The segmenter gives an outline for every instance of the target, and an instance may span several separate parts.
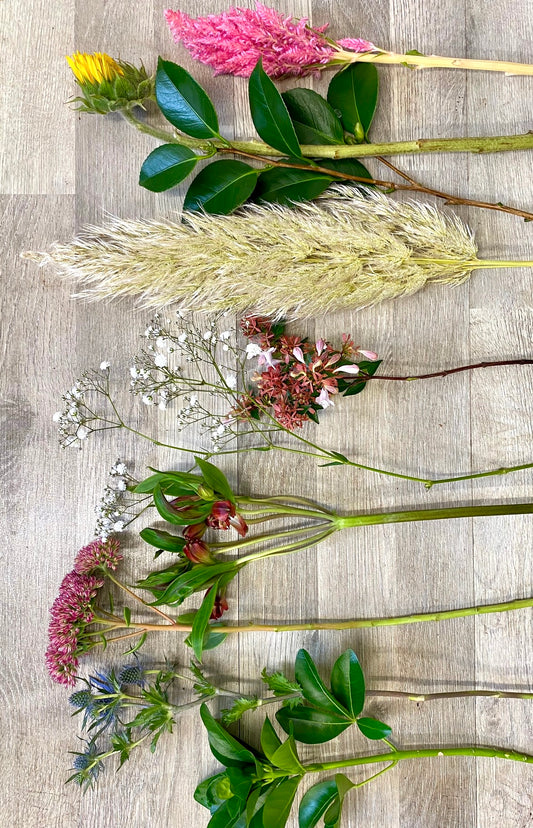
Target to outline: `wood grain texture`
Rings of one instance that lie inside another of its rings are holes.
[[[91,117],[72,113],[63,103],[75,91],[62,57],[75,49],[103,51],[152,68],[158,55],[183,63],[214,98],[224,134],[253,135],[244,80],[214,76],[172,43],[163,18],[166,1],[37,0],[24,15],[13,0],[2,0],[0,11],[7,80],[1,86],[3,112],[12,112],[1,128],[0,200],[4,245],[0,254],[3,285],[0,354],[1,473],[6,495],[2,516],[3,605],[1,694],[4,723],[2,811],[6,824],[20,828],[196,828],[207,825],[206,811],[192,800],[195,785],[216,768],[197,715],[185,715],[152,757],[140,751],[117,777],[110,768],[95,791],[83,796],[65,783],[71,750],[77,750],[76,720],[70,720],[66,692],[50,685],[43,663],[49,607],[77,549],[92,536],[93,510],[110,466],[119,455],[141,472],[146,465],[184,467],[187,461],[110,432],[78,452],[57,449],[51,417],[63,392],[84,369],[108,359],[125,375],[148,317],[127,303],[87,306],[70,301],[68,287],[18,257],[22,249],[43,249],[55,239],[68,240],[84,223],[101,221],[105,212],[127,217],[152,217],[177,208],[188,184],[156,197],[136,185],[139,165],[156,142],[129,129],[119,116]],[[316,549],[247,569],[231,588],[231,621],[336,618],[427,611],[529,596],[533,587],[531,518],[520,516],[348,530]],[[309,434],[353,458],[413,474],[443,475],[531,461],[533,371],[526,367],[410,384],[373,383],[363,395],[337,404]],[[530,611],[422,626],[340,632],[241,635],[205,657],[206,667],[247,692],[255,688],[261,668],[289,668],[299,647],[305,646],[326,672],[339,652],[350,645],[360,654],[370,687],[427,691],[498,686],[520,690],[533,689]],[[485,359],[531,356],[533,325],[530,271],[477,272],[470,283],[451,290],[436,286],[410,298],[355,314],[348,311],[292,327],[335,341],[346,330],[362,345],[378,351],[389,373],[422,372]],[[523,828],[533,824],[532,772],[513,763],[436,758],[424,764],[406,763],[350,796],[343,824],[347,828]],[[282,1],[279,10],[331,25],[331,36],[365,36],[387,48],[533,62],[533,27],[528,0],[444,0],[439,4],[410,0]],[[531,128],[532,79],[444,70],[420,71],[382,68],[380,103],[372,135],[378,140],[524,132]],[[318,468],[311,461],[280,453],[226,460],[224,468],[243,493],[297,493],[349,511],[531,499],[531,472],[423,490],[422,486],[341,468]],[[373,701],[368,712],[389,721],[400,745],[498,744],[532,752],[531,702],[482,699],[417,704],[405,701]],[[531,154],[399,158],[397,164],[424,183],[464,195],[532,207]],[[483,256],[532,259],[533,225],[499,214],[457,208],[475,230]],[[161,441],[176,438],[172,409],[156,419],[125,392],[118,399],[130,417]],[[365,750],[363,739],[349,730],[333,745],[303,750],[303,756],[328,758]],[[148,644],[147,654],[187,664],[188,651],[170,635]],[[130,535],[125,574],[136,577],[150,565],[150,554]],[[184,0],[178,7],[194,15],[223,11],[225,0]],[[241,725],[242,736],[256,740],[262,717],[249,715]],[[87,660],[87,667],[116,663],[118,652]],[[319,91],[326,90],[327,78],[304,81]],[[382,173],[378,160],[368,166]]]

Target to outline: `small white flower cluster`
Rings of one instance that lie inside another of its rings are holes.
[[[123,531],[130,518],[126,513],[130,505],[124,498],[127,491],[128,481],[132,479],[125,464],[118,460],[110,469],[110,481],[104,488],[103,494],[95,509],[96,517],[95,536],[105,540],[112,534]]]
[[[87,438],[91,430],[86,424],[86,411],[83,398],[89,387],[88,383],[83,378],[75,382],[70,390],[63,395],[63,399],[65,406],[63,410],[55,412],[52,419],[57,424],[60,438],[60,444],[64,447],[79,445],[79,443]]]
[[[157,406],[160,410],[165,410],[170,401],[180,395],[180,386],[175,382],[180,371],[179,367],[168,368],[169,357],[161,350],[153,353],[144,351],[134,359],[134,363],[130,369],[131,380],[130,385],[132,393],[140,395],[143,403],[149,406]]]

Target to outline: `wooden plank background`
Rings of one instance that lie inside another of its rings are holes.
[[[163,18],[164,0],[48,0],[35,0],[23,10],[15,0],[0,3],[3,56],[0,199],[2,217],[1,456],[4,487],[2,575],[4,622],[2,626],[3,820],[16,828],[201,828],[208,815],[191,797],[197,783],[216,768],[197,715],[183,716],[172,736],[162,739],[155,758],[140,750],[118,776],[109,769],[96,790],[84,796],[65,781],[70,760],[66,751],[77,749],[76,720],[70,720],[66,691],[50,683],[43,663],[49,607],[77,549],[92,536],[93,510],[111,464],[120,455],[141,475],[147,463],[179,467],[181,458],[153,451],[113,433],[79,451],[60,451],[51,418],[63,393],[83,369],[107,359],[125,376],[148,317],[130,304],[83,305],[69,299],[69,286],[18,258],[23,249],[45,249],[54,239],[67,240],[85,223],[102,220],[105,211],[124,217],[153,217],[178,207],[185,188],[157,197],[136,186],[140,162],[156,142],[131,130],[118,116],[90,117],[71,112],[64,102],[76,91],[63,57],[75,50],[105,52],[153,68],[158,54],[182,63],[205,87],[217,105],[224,134],[252,135],[244,80],[215,77],[172,43]],[[533,522],[528,516],[361,529],[288,559],[264,562],[232,585],[232,620],[314,619],[404,613],[499,601],[531,595]],[[362,461],[421,475],[465,472],[532,460],[531,369],[466,374],[422,384],[373,384],[362,396],[342,402],[323,416],[320,441]],[[370,687],[427,690],[498,687],[532,689],[530,611],[394,629],[236,637],[206,657],[206,666],[248,691],[262,668],[289,668],[301,645],[327,670],[341,649],[352,646],[362,659]],[[471,282],[451,291],[437,286],[405,300],[356,314],[348,312],[297,325],[297,330],[335,340],[344,330],[381,355],[388,373],[431,371],[471,361],[532,355],[531,271],[478,272]],[[373,784],[350,795],[343,825],[353,828],[522,828],[533,825],[531,769],[512,763],[458,758],[403,764]],[[332,36],[360,35],[392,49],[533,62],[531,0],[394,0],[317,2],[279,0],[278,8],[321,24],[330,21]],[[524,132],[532,127],[532,80],[494,74],[381,68],[382,87],[373,140]],[[531,472],[424,490],[417,486],[343,468],[317,469],[311,462],[279,454],[225,463],[243,493],[297,492],[346,510],[525,500],[533,495]],[[399,745],[496,744],[532,752],[531,701],[469,699],[420,705],[403,701],[372,704],[373,712],[390,722]],[[401,161],[421,181],[461,194],[533,208],[531,153],[501,155],[412,157]],[[533,258],[533,226],[510,216],[463,208],[456,211],[471,224],[486,257]],[[176,436],[173,412],[153,421],[124,391],[121,403],[162,440]],[[363,740],[350,730],[334,744],[304,754],[323,758],[364,750]],[[178,641],[152,641],[146,651],[186,662],[188,654]],[[126,567],[139,575],[151,557],[131,536]],[[225,0],[182,0],[180,8],[192,14],[222,11]],[[255,739],[261,717],[247,717],[240,732]],[[114,664],[119,654],[107,653],[90,664]],[[324,91],[327,79],[309,82]]]

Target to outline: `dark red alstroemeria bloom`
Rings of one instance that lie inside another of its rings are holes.
[[[230,518],[234,516],[236,511],[235,506],[232,502],[228,500],[217,501],[213,504],[210,515],[206,518],[207,525],[215,529],[221,529],[225,530],[229,529],[230,523]]]
[[[197,540],[202,538],[207,528],[207,524],[203,522],[204,523],[192,524],[186,527],[183,531],[183,537],[190,541]]]

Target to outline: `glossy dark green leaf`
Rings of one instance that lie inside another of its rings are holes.
[[[284,828],[287,822],[293,802],[301,777],[297,777],[284,780],[275,788],[270,791],[266,799],[263,810],[263,822],[264,828]]]
[[[320,744],[335,738],[353,724],[350,720],[325,711],[314,709],[310,707],[297,706],[292,708],[285,707],[277,711],[276,718],[281,727],[289,734],[292,726],[294,737],[297,741],[308,744]]]
[[[390,727],[384,723],[376,719],[368,717],[362,717],[357,719],[357,724],[363,735],[372,740],[388,739],[391,735],[392,731]]]
[[[341,818],[342,808],[345,796],[348,791],[355,787],[355,784],[350,781],[344,774],[340,773],[335,775],[335,782],[337,787],[338,795],[329,808],[324,816],[324,828],[341,828]]]
[[[270,761],[275,766],[282,770],[286,771],[291,774],[306,773],[299,759],[293,735],[289,735],[289,738],[277,748]]]
[[[348,132],[355,134],[357,139],[362,140],[366,137],[372,121],[376,107],[379,83],[377,70],[374,65],[366,63],[353,63],[335,75],[328,86],[327,100],[336,112],[340,113],[341,120],[344,127]]]
[[[220,723],[216,721],[210,712],[206,704],[201,704],[200,715],[208,733],[209,744],[214,757],[223,764],[228,767],[247,765],[255,765],[255,757],[250,751],[227,732]]]
[[[198,160],[196,154],[189,148],[173,144],[164,144],[151,152],[144,161],[140,171],[139,185],[153,192],[160,192],[165,191],[175,186],[183,180],[192,172]]]
[[[231,796],[230,784],[227,775],[227,771],[225,770],[205,780],[198,785],[194,793],[194,799],[202,805],[213,812],[225,801]]]
[[[226,215],[232,212],[250,197],[256,185],[259,171],[242,162],[234,160],[223,160],[213,162],[207,166],[195,177],[186,194],[183,206],[183,210],[190,211],[203,210],[210,214]]]
[[[344,159],[316,159],[317,165],[345,175],[354,176],[371,180],[373,177],[366,167],[356,159],[352,158]],[[338,183],[346,185],[351,185],[364,187],[366,186],[370,187],[374,185],[365,185],[364,182],[357,182],[349,179],[335,178],[333,183]]]
[[[282,93],[282,97],[291,118],[298,139],[301,144],[344,144],[344,132],[341,122],[328,102],[320,95],[312,90],[304,88],[295,88]]]
[[[195,461],[202,474],[204,480],[214,491],[225,499],[235,502],[235,496],[226,477],[218,467],[211,463],[196,456]]]
[[[147,589],[153,592],[158,592],[169,584],[187,569],[191,566],[188,560],[180,560],[179,562],[168,567],[162,570],[156,570],[152,572],[144,579],[137,581],[137,587]]]
[[[308,652],[304,649],[300,649],[296,656],[295,665],[295,677],[302,690],[303,697],[311,704],[320,709],[331,712],[336,715],[342,717],[347,717],[348,713],[346,708],[326,687],[319,675],[315,664]]]
[[[325,780],[314,785],[304,794],[299,807],[298,820],[299,828],[314,828],[328,809],[338,797],[338,792],[335,780]]]
[[[333,694],[354,718],[359,715],[363,708],[365,700],[365,682],[363,672],[354,650],[349,649],[342,653],[333,666],[331,677],[331,686]]]
[[[181,552],[185,544],[185,539],[167,532],[154,529],[154,528],[147,527],[139,533],[141,538],[147,543],[162,550],[177,553]]]
[[[256,129],[263,141],[289,156],[301,157],[301,151],[294,127],[283,99],[272,81],[264,71],[260,60],[252,71],[249,81],[249,99],[252,118]]]
[[[281,779],[275,779],[272,783],[262,785],[252,792],[249,797],[246,808],[246,814],[249,821],[249,828],[264,828],[262,819],[263,807],[267,797],[271,791],[280,784]]]
[[[287,169],[283,168],[274,168],[260,174],[257,182],[257,186],[254,192],[254,200],[287,205],[297,202],[312,200],[317,197],[331,184],[333,179],[326,175],[312,170]]]
[[[233,794],[245,803],[247,799],[253,784],[253,780],[252,776],[255,772],[255,765],[248,766],[228,767],[227,774]]]
[[[217,116],[212,103],[203,89],[186,70],[174,63],[159,58],[155,86],[157,103],[164,115],[170,123],[186,134],[198,138],[219,138]]]
[[[216,598],[216,594],[220,579],[217,579],[206,594],[198,611],[195,615],[193,620],[191,633],[189,637],[189,643],[192,648],[197,660],[201,662],[204,645],[205,636]]]
[[[245,828],[246,822],[243,816],[245,805],[239,798],[234,796],[222,804],[213,814],[206,828],[241,828]]]
[[[280,739],[276,733],[274,728],[268,716],[265,719],[262,727],[260,740],[261,748],[268,760],[272,762],[272,757],[281,745],[282,744]]]

